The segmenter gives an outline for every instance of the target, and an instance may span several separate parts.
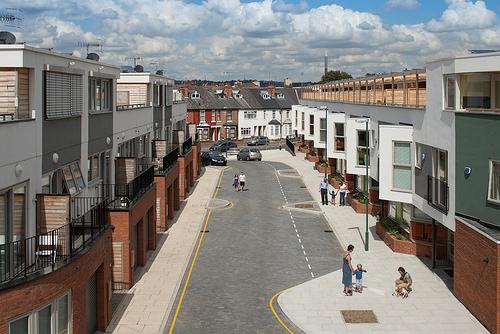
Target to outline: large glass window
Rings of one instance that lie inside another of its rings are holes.
[[[490,172],[489,181],[488,200],[495,202],[500,204],[500,161],[490,161]]]
[[[462,109],[489,109],[491,106],[491,74],[469,74],[465,75],[460,75],[460,91],[461,97]]]
[[[320,141],[322,142],[326,142],[327,132],[326,126],[327,128],[326,118],[321,118],[320,121]]]
[[[445,108],[454,110],[456,106],[455,107],[456,88],[455,90],[456,83],[455,79],[450,77],[445,77],[445,84],[446,96],[445,94],[446,99],[445,104]]]
[[[89,79],[89,111],[108,111],[112,109],[112,80],[108,79],[104,79],[91,77]]]
[[[310,135],[314,135],[314,115],[309,115],[309,133]]]
[[[304,131],[305,127],[305,114],[306,113],[302,112],[301,123],[301,130]]]
[[[335,151],[345,152],[345,142],[344,127],[344,123],[335,123]]]
[[[393,142],[393,188],[399,190],[412,190],[411,165],[411,147],[409,142]]]
[[[9,334],[24,334],[29,333],[29,320],[28,316],[24,316],[16,320],[10,322],[9,327]]]
[[[42,309],[37,312],[38,320],[38,333],[48,334],[52,333],[51,318],[51,305],[48,305]]]
[[[366,150],[367,138],[367,134],[365,130],[358,130],[357,133],[357,158],[358,166],[364,166],[369,165],[370,159],[370,151],[368,148],[368,161],[366,161]]]
[[[62,168],[62,174],[66,188],[69,194],[73,195],[85,188],[85,184],[81,172],[78,162],[75,162],[71,164]]]
[[[25,238],[26,219],[27,199],[27,184],[21,184],[11,188],[0,191],[0,244],[3,244],[20,240]],[[0,275],[2,274],[0,268]]]

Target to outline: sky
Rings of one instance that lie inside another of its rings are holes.
[[[466,53],[471,49],[500,49],[500,0],[315,0],[184,0],[34,0],[30,1],[2,0],[1,9],[16,7],[23,18],[22,28],[0,27],[15,33],[19,42],[81,56],[87,52],[77,43],[101,41],[104,46],[98,52],[102,62],[118,65],[131,65],[130,57],[141,57],[140,63],[147,69],[163,69],[166,75],[177,80],[196,79],[223,80],[235,79],[282,80],[289,77],[294,81],[319,81],[323,72],[324,54],[328,53],[329,69],[345,70],[354,76],[424,67],[427,61]]]

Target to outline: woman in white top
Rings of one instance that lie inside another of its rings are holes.
[[[339,189],[340,197],[339,206],[345,206],[345,199],[347,191],[347,187],[346,184],[342,183],[341,184]]]
[[[246,180],[246,176],[242,171],[239,176],[239,184],[242,192],[243,190],[244,192],[244,188]]]

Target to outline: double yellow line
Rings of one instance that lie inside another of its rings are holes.
[[[270,300],[268,304],[273,314],[278,321],[285,330],[290,334],[294,334],[290,329],[279,316],[275,310],[273,304],[274,300],[281,294],[288,289],[285,289],[275,294]]]
[[[205,220],[202,233],[199,240],[196,250],[191,263],[185,283],[175,312],[172,321],[168,334],[172,334],[173,333],[177,318],[180,311],[183,300],[187,289],[192,272],[199,252],[205,233],[206,229],[212,213],[212,210],[208,210]],[[220,186],[223,174],[224,174],[224,168],[219,176],[219,178],[216,189],[214,193],[213,198],[217,196]]]

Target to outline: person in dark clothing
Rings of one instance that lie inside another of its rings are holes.
[[[325,177],[320,183],[320,188],[322,205],[328,205],[328,183]]]

